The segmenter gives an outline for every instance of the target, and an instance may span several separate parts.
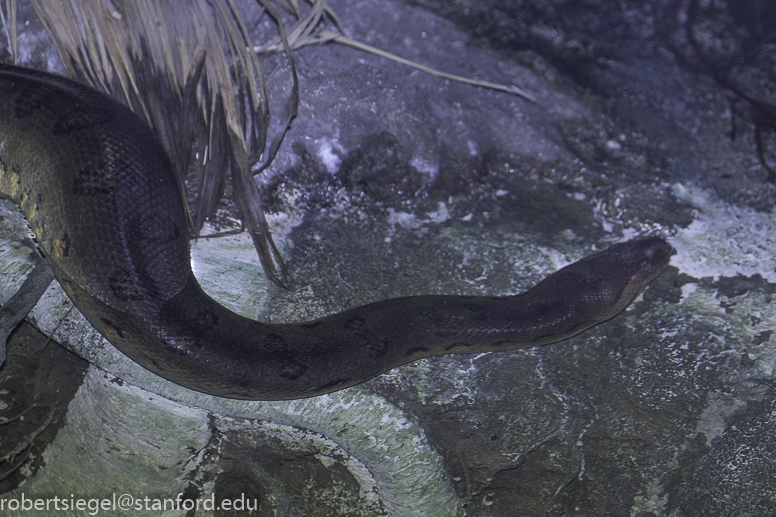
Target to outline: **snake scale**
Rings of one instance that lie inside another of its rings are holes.
[[[63,289],[89,322],[123,353],[152,372],[185,387],[218,396],[241,399],[272,400],[310,397],[352,386],[413,360],[452,353],[477,353],[530,347],[564,340],[620,313],[668,264],[673,248],[660,238],[652,237],[618,244],[561,269],[521,295],[502,297],[452,296],[419,296],[384,300],[308,322],[278,325],[253,321],[229,311],[203,292],[191,271],[186,210],[169,160],[151,129],[123,105],[86,86],[63,77],[7,65],[0,65],[0,193],[20,206]]]

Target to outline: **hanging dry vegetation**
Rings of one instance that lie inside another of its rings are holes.
[[[253,176],[266,168],[274,158],[299,104],[298,79],[291,50],[307,45],[332,41],[385,57],[444,78],[516,94],[533,101],[531,96],[514,86],[482,82],[436,71],[347,38],[334,12],[321,0],[257,0],[263,10],[275,23],[279,36],[264,45],[254,45],[234,0],[192,0],[185,2],[168,0],[30,0],[52,38],[69,76],[88,84],[126,103],[134,112],[145,118],[160,138],[173,161],[190,215],[192,237],[198,237],[206,221],[214,215],[229,180],[233,186],[232,195],[243,225],[251,235],[266,274],[279,286],[286,282],[286,269],[269,231],[262,207],[259,191]],[[288,60],[292,86],[271,136],[269,104],[257,54],[284,51]],[[15,0],[6,0],[6,14],[0,13],[13,57],[17,56]],[[290,22],[287,32],[284,21]]]

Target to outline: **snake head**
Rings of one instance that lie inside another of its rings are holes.
[[[577,266],[586,269],[595,279],[600,299],[609,307],[605,309],[609,318],[620,313],[639,295],[644,288],[665,270],[669,263],[672,255],[676,253],[673,247],[660,237],[649,237],[616,244],[601,252],[585,258],[568,267]]]
[[[656,237],[650,237],[616,244],[603,251],[584,258],[554,273],[538,284],[531,292],[547,307],[554,307],[557,312],[557,319],[563,321],[563,330],[552,334],[568,337],[616,316],[626,308],[648,284],[664,271],[675,251],[664,239]]]
[[[669,264],[671,256],[676,253],[675,249],[663,239],[658,237],[649,237],[649,238],[634,240],[612,246],[610,250],[619,262],[625,273],[631,273],[631,279],[623,290],[623,297],[629,297],[626,305],[641,292],[641,290],[662,273]]]

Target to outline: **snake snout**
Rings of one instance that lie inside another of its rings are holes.
[[[657,269],[661,269],[667,265],[672,255],[676,253],[675,249],[663,239],[658,237],[655,237],[644,240],[644,253],[649,263]]]

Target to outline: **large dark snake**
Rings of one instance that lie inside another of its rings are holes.
[[[86,86],[56,75],[0,64],[0,193],[20,206],[63,289],[88,321],[122,352],[152,372],[185,387],[222,397],[268,400],[310,397],[355,385],[408,362],[437,355],[511,350],[562,341],[620,313],[668,264],[672,249],[664,240],[654,237],[618,244],[561,269],[522,295],[502,297],[452,296],[417,296],[381,301],[308,322],[282,325],[256,322],[229,311],[203,292],[191,271],[187,213],[169,160],[153,132],[126,107]]]

